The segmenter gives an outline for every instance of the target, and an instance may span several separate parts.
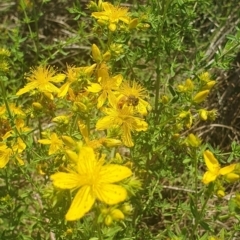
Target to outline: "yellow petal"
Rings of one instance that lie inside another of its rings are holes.
[[[74,173],[68,173],[58,172],[60,173],[56,173],[52,175],[51,175],[50,179],[53,181],[53,185],[56,187],[63,189],[73,189],[80,186],[80,184],[79,175]]]
[[[113,82],[114,81],[116,85],[116,89],[115,90],[120,86],[123,80],[123,76],[120,74],[117,75],[112,78]]]
[[[126,147],[130,147],[134,146],[134,144],[132,140],[131,132],[130,128],[126,125],[123,125],[122,142],[123,140],[124,145],[128,146]]]
[[[224,167],[220,169],[219,174],[224,175],[225,175],[234,171],[236,164],[231,164],[231,165]]]
[[[139,131],[146,131],[148,129],[148,125],[143,119],[139,118],[134,117],[136,118],[134,118],[135,121],[132,126],[133,126],[134,130]]]
[[[38,87],[36,86],[38,86],[36,82],[31,82],[29,83],[24,87],[19,90],[16,94],[18,96],[23,94],[29,92],[34,89]]]
[[[137,107],[138,112],[142,115],[145,116],[147,115],[147,107],[150,106],[147,102],[141,99],[140,98],[139,103]]]
[[[20,166],[23,166],[24,165],[24,161],[18,156],[16,156],[16,158]]]
[[[38,142],[42,144],[51,144],[51,140],[49,139],[39,139]]]
[[[58,93],[58,97],[64,97],[67,93],[70,86],[70,82],[67,82],[61,86]]]
[[[123,201],[127,198],[127,193],[126,189],[121,186],[113,184],[103,184],[94,190],[96,190],[95,194],[100,201],[104,202],[109,205],[116,204]]]
[[[100,92],[102,89],[101,85],[97,83],[91,83],[91,85],[87,87],[87,91],[91,92],[96,93]]]
[[[17,144],[13,147],[14,149],[16,145],[16,149],[17,147],[16,151],[18,153],[22,153],[26,147],[26,145],[21,138],[18,138],[17,140]]]
[[[207,171],[204,175],[202,179],[202,182],[205,184],[207,184],[213,181],[217,178],[217,175],[212,173],[213,172]]]
[[[115,94],[113,92],[109,92],[108,94],[108,98],[109,104],[113,107],[117,106],[117,104],[119,101]],[[108,114],[107,111],[106,114]]]
[[[215,172],[216,170],[220,170],[220,166],[217,159],[214,156],[209,150],[206,150],[203,154],[205,162],[208,168],[211,172]]]
[[[96,129],[98,130],[102,130],[110,128],[113,124],[114,126],[114,120],[115,118],[110,116],[106,116],[98,120],[97,124],[96,125]]]
[[[12,150],[5,145],[1,145],[3,146],[0,146],[0,168],[4,168],[9,161],[10,157],[12,153]]]
[[[95,197],[91,195],[91,188],[88,186],[84,186],[79,190],[75,196],[69,209],[65,217],[67,221],[73,221],[82,218],[92,207],[95,201]]]
[[[57,74],[56,76],[52,77],[51,77],[50,81],[55,82],[62,82],[66,77],[66,75],[64,74]]]
[[[97,107],[98,109],[102,107],[105,102],[107,98],[107,93],[106,92],[102,92],[102,93],[98,98],[98,102]]]
[[[132,171],[128,168],[127,167],[115,164],[110,164],[102,167],[100,173],[101,177],[101,181],[107,183],[112,183],[120,181],[132,175]]]
[[[57,93],[60,91],[59,88],[58,88],[54,85],[50,83],[48,83],[41,86],[40,84],[39,89],[39,91],[41,91],[45,93],[45,92],[48,93],[56,92]]]
[[[80,151],[78,162],[78,173],[81,175],[88,174],[93,172],[97,164],[97,160],[96,160],[94,152],[92,148],[88,147],[82,147]]]

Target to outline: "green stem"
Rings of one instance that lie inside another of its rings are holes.
[[[158,120],[158,116],[159,96],[160,91],[161,75],[161,71],[162,67],[161,62],[161,58],[159,54],[158,53],[156,60],[156,76],[157,74],[155,86],[156,87],[155,98],[155,117],[156,123]],[[160,9],[160,13],[162,16],[163,21],[160,23],[158,27],[157,34],[158,39],[161,39],[162,37],[163,29],[166,17],[167,12],[171,1],[169,0],[164,0],[166,1],[162,1],[162,6],[160,6],[160,1],[156,1],[159,11]],[[154,3],[153,7],[155,5]],[[160,42],[159,42],[160,44],[162,43]]]
[[[212,195],[211,194],[213,190],[213,185],[211,185],[213,184],[209,185],[209,189],[208,190],[209,194],[208,194],[206,199],[205,200],[205,201],[202,206],[202,208],[199,214],[198,213],[198,217],[195,220],[195,222],[192,230],[190,239],[195,239],[194,236],[195,236],[195,232],[197,228],[199,223],[202,219],[205,209],[207,205],[208,201]],[[196,208],[197,210],[197,206],[196,204]],[[198,193],[194,193],[197,194],[198,196]]]

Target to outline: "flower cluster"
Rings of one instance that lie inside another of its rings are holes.
[[[147,24],[145,24],[141,21],[144,19],[135,18],[131,18],[130,14],[127,7],[119,6],[115,6],[110,3],[106,2],[102,2],[101,0],[97,4],[91,1],[88,8],[96,10],[92,13],[92,17],[96,18],[98,24],[103,27],[107,27],[110,31],[114,32],[118,30],[128,31],[129,30],[136,28],[147,28],[150,26]]]
[[[76,220],[84,216],[93,206],[96,201],[102,202],[108,205],[112,205],[124,201],[127,197],[127,191],[123,186],[115,184],[120,181],[131,176],[132,172],[128,167],[110,163],[111,159],[107,158],[105,154],[99,155],[100,149],[121,146],[132,147],[134,144],[132,137],[132,133],[147,130],[148,126],[144,118],[148,113],[151,108],[147,101],[148,97],[147,92],[140,84],[135,81],[126,81],[121,74],[111,76],[110,71],[104,56],[96,45],[92,45],[92,55],[95,62],[93,65],[81,67],[67,66],[67,72],[58,74],[54,68],[41,65],[32,70],[26,77],[28,84],[18,91],[16,95],[19,96],[29,92],[33,99],[32,108],[29,110],[32,118],[52,114],[51,121],[54,127],[41,132],[41,137],[38,141],[38,143],[49,146],[47,155],[59,158],[68,162],[64,172],[58,172],[51,175],[52,184],[61,189],[78,190],[66,215],[68,221]],[[115,219],[116,208],[112,213],[111,219]],[[22,126],[21,131],[29,130]],[[41,175],[44,173],[40,166]],[[58,109],[62,112],[57,115]],[[107,130],[105,133],[101,130]]]
[[[196,112],[199,116],[199,120],[206,121],[213,121],[216,119],[217,115],[217,110],[213,109],[212,110],[208,110],[204,108],[197,109],[197,106],[206,100],[210,92],[210,91],[216,83],[216,81],[210,79],[210,74],[207,72],[203,72],[205,73],[200,74],[197,79],[193,80],[189,78],[182,84],[177,85],[176,88],[179,93],[179,96],[186,99],[189,103],[189,107],[188,105],[189,110],[186,109],[187,106],[185,106],[184,110],[180,112],[178,116],[179,122],[181,125],[182,123],[182,128],[184,127],[191,128],[193,124],[193,116]],[[199,90],[195,91],[195,89],[196,88]]]
[[[124,213],[115,206],[128,198],[128,191],[133,193],[142,186],[134,176],[126,185],[121,183],[132,175],[131,169],[124,165],[124,161],[120,164],[115,164],[113,156],[106,156],[114,150],[119,157],[118,146],[126,148],[135,146],[132,135],[148,129],[148,125],[145,118],[151,109],[147,91],[137,80],[126,80],[122,74],[112,74],[110,61],[117,55],[121,53],[121,47],[113,42],[107,50],[102,52],[96,44],[92,44],[92,57],[94,64],[87,66],[73,66],[67,65],[67,70],[62,74],[53,67],[41,65],[31,69],[30,73],[25,75],[27,82],[25,86],[16,92],[16,96],[20,97],[28,93],[32,104],[27,113],[32,119],[48,118],[49,127],[39,132],[40,136],[36,142],[42,144],[49,159],[57,159],[64,167],[60,171],[57,167],[54,171],[48,171],[48,164],[40,162],[38,168],[39,173],[43,175],[48,172],[55,188],[68,189],[75,195],[66,215],[66,220],[71,221],[80,219],[93,208],[101,203],[103,207],[109,210],[105,217],[105,224],[109,225],[114,220],[120,220],[124,218]],[[106,23],[111,31],[115,31],[120,21],[132,25],[131,19],[127,15],[127,9],[120,7],[115,8],[110,3],[102,3],[101,8],[104,12],[93,13],[93,16],[102,20]],[[16,150],[19,155],[26,147],[22,141],[22,145]],[[22,124],[18,132],[22,133],[29,130]],[[5,162],[0,167],[6,166]],[[11,135],[6,131],[5,135]]]
[[[24,140],[24,135],[32,130],[25,125],[24,119],[26,115],[21,109],[14,104],[9,104],[7,109],[5,105],[0,107],[0,125],[1,123],[0,136],[1,140],[0,145],[0,168],[4,168],[10,159],[16,160],[21,165],[25,164],[23,158],[22,160],[22,155],[26,147]],[[11,118],[8,117],[11,116]]]

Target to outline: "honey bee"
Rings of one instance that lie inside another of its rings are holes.
[[[120,98],[117,105],[119,109],[122,109],[125,104],[128,106],[131,106],[136,107],[139,103],[139,99],[136,97],[132,95],[128,95],[130,96],[124,96]]]

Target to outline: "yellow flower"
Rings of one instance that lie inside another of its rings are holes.
[[[77,89],[79,88],[79,82],[91,76],[96,66],[96,64],[93,64],[93,65],[85,67],[75,67],[67,65],[67,70],[66,74],[67,80],[60,88],[58,93],[58,97],[64,97],[68,92],[71,85],[75,82],[77,82],[78,86],[78,87],[74,88]]]
[[[209,150],[206,150],[203,154],[205,162],[206,165],[208,169],[206,173],[204,175],[202,181],[205,184],[207,184],[216,180],[217,177],[221,175],[225,175],[230,173],[234,171],[236,164],[232,164],[228,166],[221,168],[219,162]]]
[[[25,114],[21,108],[16,106],[16,104],[12,103],[10,103],[9,106],[10,111],[12,115],[15,115],[19,117],[24,117],[25,115]],[[7,112],[5,104],[4,106],[3,104],[0,108],[0,115],[4,115],[3,117],[6,119],[10,118],[9,117]]]
[[[148,96],[146,89],[141,86],[141,85],[134,81],[131,84],[129,81],[125,81],[121,86],[118,92],[126,97],[126,101],[122,104],[124,105],[125,104],[129,106],[134,106],[139,113],[145,116],[146,115],[148,110],[152,110],[150,105],[147,101],[143,100],[146,99]],[[120,102],[122,97],[120,95]]]
[[[18,134],[23,134],[28,132],[32,129],[26,126],[25,127],[25,123],[23,119],[18,119],[16,118],[14,122],[15,128],[16,130],[13,129],[9,129],[9,131],[5,132],[4,136],[1,137],[4,139],[6,139],[12,136],[17,135],[18,137]],[[17,132],[15,131],[17,130]]]
[[[93,12],[92,15],[94,18],[98,19],[98,23],[102,25],[108,25],[109,30],[111,31],[115,31],[117,27],[118,22],[121,21],[127,24],[129,24],[130,20],[128,16],[128,8],[124,7],[120,7],[118,6],[116,7],[112,5],[113,4],[107,2],[103,2],[102,5],[102,7],[104,11],[100,12]]]
[[[51,83],[52,82],[56,83],[61,82],[65,79],[65,74],[56,74],[56,72],[52,67],[38,66],[37,68],[33,69],[31,69],[31,73],[25,78],[29,81],[24,88],[20,89],[16,94],[18,96],[36,89],[40,92],[41,92],[51,97],[51,93],[57,93],[60,91],[59,90],[56,86]]]
[[[125,188],[121,186],[113,183],[118,182],[132,175],[132,173],[130,169],[126,167],[115,164],[110,164],[104,165],[104,155],[98,161],[95,155],[93,149],[88,147],[83,147],[80,152],[78,159],[76,168],[76,172],[68,172],[70,173],[59,172],[51,175],[51,179],[53,182],[54,186],[63,189],[73,189],[80,188],[76,194],[68,211],[66,215],[66,220],[73,221],[82,218],[92,207],[96,200],[103,202],[109,205],[113,205],[123,201],[127,198],[127,192]]]
[[[58,137],[56,133],[52,133],[50,137],[50,139],[41,139],[37,141],[42,144],[50,145],[49,151],[48,153],[49,155],[53,154],[62,149],[63,143],[64,142],[60,139]]]
[[[123,106],[122,108],[118,108],[116,103],[114,104],[112,108],[107,108],[103,111],[109,116],[106,116],[98,120],[96,127],[97,130],[103,130],[108,129],[112,127],[116,127],[116,126],[120,127],[122,132],[121,137],[124,144],[129,147],[132,147],[134,144],[132,140],[131,132],[135,130],[136,131],[146,131],[148,127],[148,124],[142,118],[134,116],[134,109],[128,106]]]
[[[21,138],[17,138],[16,140],[11,141],[11,149],[9,146],[9,142],[6,144],[2,142],[0,144],[0,168],[2,168],[6,166],[6,165],[9,161],[12,156],[14,156],[20,165],[24,165],[24,161],[20,158],[20,154],[23,152],[26,147],[26,146],[22,139]]]
[[[98,82],[100,83],[91,83],[89,87],[88,86],[87,91],[94,93],[100,93],[98,100],[97,108],[101,108],[105,102],[108,97],[109,102],[111,103],[115,97],[114,92],[112,91],[118,90],[123,78],[121,74],[119,74],[113,77],[110,77],[108,71],[106,64],[101,64],[100,67],[97,72]]]

